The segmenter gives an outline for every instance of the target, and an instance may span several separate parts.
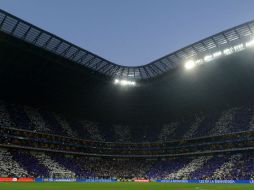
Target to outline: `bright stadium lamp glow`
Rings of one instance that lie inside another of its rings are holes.
[[[211,55],[206,55],[204,58],[205,63],[206,62],[210,62],[209,61],[213,60],[213,56]]]
[[[120,83],[122,86],[128,85],[129,84],[127,80],[121,80]]]
[[[253,47],[254,45],[254,39],[251,40],[247,42],[246,41],[246,45],[245,43],[246,47]]]
[[[203,59],[199,59],[195,61],[196,66],[197,65],[200,65],[204,63]]]
[[[196,65],[194,61],[192,60],[188,61],[187,61],[184,66],[187,70],[193,69]]]
[[[115,79],[114,82],[114,84],[118,84],[119,83],[119,79]]]
[[[126,86],[135,86],[136,84],[136,82],[135,81],[131,81],[123,79],[122,80],[118,79],[115,79],[114,82],[115,85]]]
[[[230,48],[224,49],[223,53],[225,54],[223,55],[229,55],[235,52],[234,51],[234,50],[231,46]]]
[[[237,44],[239,45],[235,45],[234,48],[235,52],[238,52],[244,50],[244,48],[243,44]]]
[[[219,57],[223,54],[222,53],[221,51],[216,51],[218,52],[214,52],[213,55],[214,58]]]
[[[195,60],[196,59],[187,61],[184,65],[185,69],[190,70],[197,66],[204,64],[218,58],[222,56],[227,56],[244,50],[248,48],[250,48],[254,47],[254,37],[253,39],[249,39],[251,40],[244,43],[234,44],[234,46],[231,46],[226,48],[222,50],[216,51],[210,54],[204,55],[199,59]]]

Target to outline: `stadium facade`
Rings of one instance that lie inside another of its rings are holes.
[[[1,85],[0,104],[0,177],[58,178],[66,177],[87,179],[91,178],[110,179],[162,179],[177,180],[181,179],[212,180],[251,180],[254,176],[253,142],[254,134],[254,74],[254,43],[253,39],[254,22],[248,22],[217,34],[190,45],[143,66],[129,67],[116,64],[66,41],[0,9],[0,81]]]

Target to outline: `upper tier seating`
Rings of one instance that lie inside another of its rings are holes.
[[[0,127],[9,127],[28,130],[43,133],[47,133],[95,141],[120,142],[141,142],[168,141],[186,139],[201,137],[220,135],[230,133],[250,130],[254,130],[254,113],[252,107],[235,107],[219,112],[208,114],[195,114],[194,119],[184,119],[180,121],[168,123],[161,126],[145,126],[137,131],[135,126],[133,127],[126,125],[105,124],[105,126],[100,123],[72,118],[67,118],[62,115],[40,109],[8,103],[0,100]]]

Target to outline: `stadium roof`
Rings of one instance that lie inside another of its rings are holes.
[[[1,90],[0,99],[3,100],[59,113],[71,118],[85,118],[92,121],[101,122],[106,127],[107,123],[116,124],[124,124],[136,127],[142,127],[166,123],[193,116],[197,113],[202,113],[225,109],[230,106],[237,106],[254,104],[254,74],[254,43],[251,33],[242,38],[241,44],[238,40],[232,40],[228,46],[221,45],[221,51],[224,56],[214,59],[208,54],[204,54],[205,63],[190,71],[185,70],[180,62],[175,69],[171,69],[165,74],[157,75],[150,80],[140,80],[135,87],[125,87],[112,84],[112,78],[87,66],[75,63],[79,53],[70,50],[74,47],[79,51],[86,51],[73,46],[60,50],[61,45],[54,51],[54,41],[59,39],[58,44],[68,44],[61,39],[45,32],[41,32],[34,27],[20,21],[4,12],[0,14],[0,57],[0,80]],[[213,51],[220,50],[215,48],[208,52],[215,57]],[[31,31],[37,31],[35,36]],[[198,60],[192,57],[193,62]],[[49,36],[45,39],[41,36]],[[248,23],[250,29],[252,24]],[[91,54],[87,52],[86,56]]]
[[[184,64],[186,62],[190,60],[195,60],[199,63],[204,62],[209,59],[218,52],[225,52],[225,54],[238,51],[239,44],[244,44],[252,39],[254,30],[254,20],[219,33],[199,41],[167,55],[152,62],[145,65],[133,67],[124,66],[116,64],[75,45],[55,35],[50,33],[0,9],[0,30],[3,32],[42,48],[69,60],[79,64],[110,77],[115,78],[133,79],[137,80],[144,79],[150,79],[161,75]]]

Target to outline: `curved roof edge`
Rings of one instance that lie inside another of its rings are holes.
[[[145,65],[133,67],[118,65],[73,44],[55,35],[48,32],[25,21],[5,11],[0,9],[0,31],[1,31],[39,47],[61,56],[74,62],[82,65],[93,70],[111,77],[117,78],[138,79],[136,80],[145,79],[150,79],[163,74],[181,65],[189,59],[198,60],[202,59],[207,55],[211,55],[215,53],[245,42],[251,39],[254,34],[254,21],[247,22],[238,26],[229,29],[194,43],[167,55]],[[232,51],[238,51],[233,49]]]

